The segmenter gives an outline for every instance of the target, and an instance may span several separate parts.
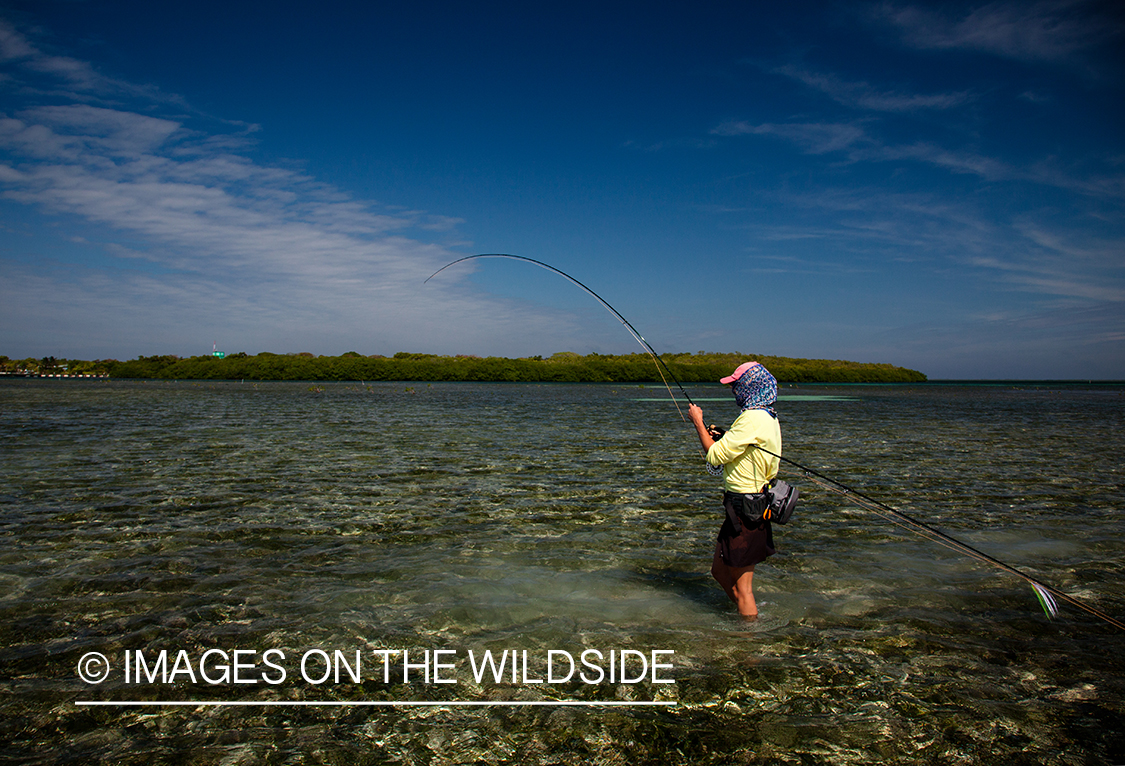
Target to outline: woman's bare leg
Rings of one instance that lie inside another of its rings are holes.
[[[731,572],[735,579],[733,588],[739,613],[745,619],[755,619],[758,615],[758,611],[752,588],[752,582],[754,567],[730,567]]]
[[[754,566],[744,567],[733,567],[726,565],[716,550],[712,565],[711,573],[714,578],[723,588],[732,602],[736,604],[739,612],[744,618],[752,619],[757,617],[758,612],[752,588],[752,581]]]
[[[718,550],[716,549],[713,559],[711,570],[711,575],[720,585],[724,590],[731,601],[737,604],[737,599],[733,590],[734,580],[730,573],[730,568],[724,563]]]

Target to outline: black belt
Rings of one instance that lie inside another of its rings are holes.
[[[723,502],[727,518],[731,523],[736,535],[741,533],[743,523],[756,527],[762,520],[763,512],[769,505],[771,496],[765,492],[757,493],[738,493],[726,491],[724,495]]]

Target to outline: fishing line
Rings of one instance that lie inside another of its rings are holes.
[[[815,470],[758,445],[751,445],[799,469],[808,478],[822,488],[848,498],[852,503],[924,538],[986,564],[993,566],[1018,577],[1029,583],[1048,618],[1057,616],[1055,597],[1084,611],[1124,631],[1125,624],[1109,615],[1036,579],[1022,571],[961,541],[956,539],[909,515],[875,499]]]
[[[938,530],[925,523],[889,506],[815,470],[758,445],[751,445],[764,452],[799,469],[808,478],[822,488],[848,498],[852,503],[928,540],[1019,577],[1029,583],[1045,613],[1051,618],[1057,615],[1056,597],[1124,631],[1125,623],[1058,590],[1039,581],[1018,569]],[[657,364],[657,370],[682,420],[688,423],[664,373],[673,380],[689,404],[695,404],[684,387],[652,347],[623,316],[597,293],[574,277],[546,263],[524,256],[500,253],[486,253],[466,256],[453,261],[429,276],[424,283],[451,266],[477,258],[503,258],[528,262],[560,275],[593,297],[619,321]]]

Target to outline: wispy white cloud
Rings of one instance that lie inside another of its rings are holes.
[[[863,81],[848,81],[832,73],[817,72],[793,65],[786,65],[772,70],[824,93],[839,103],[854,108],[885,112],[912,112],[926,110],[946,110],[966,103],[972,98],[967,91],[931,94],[914,94],[882,89]]]
[[[856,275],[877,273],[878,267],[873,261],[856,259],[848,260],[803,257],[791,255],[766,255],[755,253],[743,264],[743,270],[747,273],[755,275],[771,274],[782,275],[826,275],[835,277],[846,274]],[[811,240],[829,241],[839,236],[840,230],[827,228],[817,231],[799,230],[783,227],[766,227],[760,234],[762,243],[790,244],[796,241]],[[752,248],[756,250],[765,248]]]
[[[994,2],[956,16],[949,11],[916,6],[887,3],[877,8],[876,15],[896,27],[907,44],[923,49],[971,49],[1023,61],[1042,62],[1064,62],[1091,47],[1121,36],[1120,21],[1099,16],[1094,4],[1080,0],[1062,0],[1051,2],[1022,3],[1018,2]]]
[[[55,267],[46,259],[1,262],[0,317],[5,327],[51,328],[52,342],[85,327],[119,338],[162,339],[181,351],[186,337],[212,336],[218,324],[239,337],[247,350],[286,348],[288,340],[321,350],[353,348],[370,353],[409,349],[489,353],[501,342],[518,344],[536,336],[536,354],[573,331],[573,321],[562,312],[539,311],[480,296],[452,277],[422,288],[424,278],[457,255],[424,236],[450,236],[461,222],[458,218],[358,200],[295,169],[257,164],[243,150],[252,145],[244,126],[206,119],[195,113],[162,116],[152,91],[103,77],[82,62],[43,53],[9,25],[0,23],[0,56],[16,62],[23,84],[38,76],[36,87],[15,87],[27,105],[0,116],[0,196],[98,229],[77,239],[63,231],[59,240],[86,253],[73,264]],[[134,98],[130,107],[119,104],[124,93]]]
[[[712,130],[712,134],[721,136],[762,135],[773,136],[794,143],[806,153],[816,155],[842,151],[851,162],[913,160],[944,168],[952,172],[972,174],[991,180],[1013,178],[1017,173],[1001,161],[967,151],[948,150],[928,142],[918,142],[906,145],[889,145],[870,135],[861,122],[773,123],[756,124],[743,121],[724,122]]]
[[[766,123],[756,124],[744,121],[729,121],[719,125],[710,132],[714,135],[725,136],[752,135],[771,135],[790,141],[798,145],[806,152],[812,154],[823,154],[847,149],[867,139],[864,129],[859,124],[823,122],[811,123]]]
[[[996,363],[992,377],[1056,379],[1116,379],[1120,376],[1118,360],[1125,351],[1125,333],[1121,332],[1122,318],[1120,307],[1113,304],[1078,305],[1062,301],[1049,306],[998,311],[990,309],[965,313],[941,322],[925,321],[888,329],[878,337],[871,337],[872,346],[881,346],[885,355],[935,372],[932,377],[959,379],[979,377],[979,360],[983,355]]]
[[[907,145],[887,145],[875,146],[869,152],[853,154],[853,159],[868,159],[882,161],[911,160],[923,162],[955,173],[975,175],[986,180],[993,181],[1013,178],[1020,174],[1007,164],[997,159],[969,151],[947,149],[929,142],[920,141]]]
[[[1067,168],[1053,157],[1021,167],[1000,159],[966,148],[948,148],[931,141],[920,140],[910,143],[889,143],[872,134],[864,121],[842,122],[754,123],[746,121],[727,121],[712,129],[711,135],[730,137],[751,135],[770,136],[790,142],[809,155],[839,153],[850,163],[873,162],[918,162],[961,175],[972,175],[989,182],[1005,181],[1034,183],[1109,200],[1125,198],[1125,176],[1112,158],[1096,161],[1094,168]]]
[[[91,161],[96,155],[106,159],[136,159],[166,143],[172,134],[181,128],[180,123],[124,111],[79,104],[75,105],[37,107],[20,112],[14,117],[0,118],[0,140],[9,148],[29,159],[64,161]]]
[[[1013,228],[1029,246],[1020,256],[1006,258],[1002,255],[982,256],[976,260],[990,268],[1004,271],[1010,280],[1032,291],[1120,304],[1125,302],[1125,246],[1121,241],[1100,239],[1089,234],[1053,228],[1038,220],[1024,218],[1014,222]]]
[[[9,62],[32,58],[40,55],[38,50],[34,47],[26,37],[21,34],[6,20],[0,19],[0,61]]]
[[[385,273],[402,271],[401,258],[415,259],[422,253],[442,250],[390,234],[429,221],[421,212],[386,213],[350,199],[296,171],[258,165],[239,155],[212,151],[191,141],[191,134],[176,122],[86,105],[30,109],[0,122],[0,145],[17,159],[4,167],[5,197],[150,238],[164,247],[169,265],[185,270],[204,262],[217,273],[262,271],[267,274],[319,278],[346,273],[367,274],[376,264]]]
[[[42,50],[21,33],[8,20],[0,19],[0,59],[24,75],[40,75],[41,79],[36,80],[11,78],[8,85],[16,85],[25,92],[41,92],[83,100],[101,97],[140,98],[154,102],[183,105],[183,99],[175,95],[166,93],[154,86],[134,83],[102,74],[88,62]]]
[[[915,263],[917,273],[937,275],[959,273],[1011,293],[1032,293],[1047,299],[1073,299],[1087,305],[1125,306],[1125,250],[1119,238],[1095,235],[1072,226],[1026,215],[1004,222],[987,217],[969,203],[926,193],[895,193],[871,187],[788,194],[781,200],[787,208],[817,224],[783,223],[757,223],[746,228],[753,234],[753,258],[745,264],[749,270],[802,274],[842,274],[884,270],[891,261]],[[805,255],[795,255],[793,247],[804,241],[814,246]],[[824,257],[819,242],[831,242],[833,257]]]
[[[995,271],[1006,272],[1006,281],[1019,288],[1030,292],[1086,299],[1093,301],[1118,304],[1125,302],[1125,290],[1118,284],[1109,284],[1091,280],[1088,275],[1077,275],[1063,263],[1035,259],[1031,260],[1007,261],[992,257],[979,257],[967,259],[972,265]]]

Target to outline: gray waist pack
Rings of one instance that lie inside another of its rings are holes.
[[[770,499],[768,507],[765,513],[769,513],[768,519],[779,524],[787,524],[799,500],[799,489],[783,481],[775,479],[771,483],[768,492]]]
[[[797,504],[799,497],[798,488],[776,478],[763,488],[763,492],[748,494],[727,492],[724,496],[724,505],[736,535],[741,531],[742,522],[753,526],[765,521],[787,524]]]

